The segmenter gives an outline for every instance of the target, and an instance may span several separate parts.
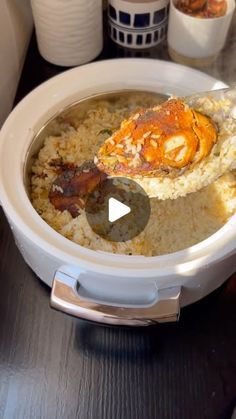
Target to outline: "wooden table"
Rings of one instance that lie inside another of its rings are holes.
[[[0,220],[0,419],[75,419],[227,419],[231,417],[236,403],[236,276],[232,278],[214,293],[203,300],[182,310],[180,323],[140,329],[110,328],[87,323],[53,310],[49,307],[50,289],[41,282],[25,263],[15,245],[11,231],[1,210]],[[16,98],[16,103],[28,92],[40,83],[64,70],[46,62],[39,56],[34,35],[28,52]],[[226,47],[212,67],[206,68],[207,72],[229,83],[236,80],[236,22],[235,18]],[[165,45],[143,52],[136,53],[122,50],[106,39],[104,50],[99,59],[126,56],[147,56],[169,60]]]

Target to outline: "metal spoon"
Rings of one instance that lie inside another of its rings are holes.
[[[52,135],[61,135],[61,128],[65,121],[71,120],[75,116],[83,119],[87,111],[96,105],[97,102],[101,100],[106,100],[112,104],[121,99],[122,97],[132,101],[132,97],[136,96],[149,95],[156,103],[160,103],[168,99],[171,96],[148,91],[127,90],[115,91],[102,94],[98,94],[85,98],[73,103],[57,112],[53,117],[49,119],[35,135],[27,152],[24,168],[24,178],[26,190],[29,191],[32,162],[42,146],[46,137]],[[231,117],[236,118],[236,87],[227,88],[193,94],[189,96],[184,97],[184,99],[189,106],[198,107],[203,97],[213,98],[219,102],[223,100],[228,102],[228,107],[224,109],[219,106],[219,117],[224,118]]]
[[[226,106],[220,106],[217,113],[222,117],[226,118],[230,117],[236,120],[236,86],[220,89],[209,91],[196,93],[189,96],[184,97],[184,101],[191,107],[196,108],[202,103],[202,98],[207,99],[205,98],[213,99],[221,104],[223,104]],[[214,111],[214,115],[216,114]]]

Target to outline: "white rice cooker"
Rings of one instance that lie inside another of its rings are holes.
[[[120,255],[87,249],[67,239],[52,229],[37,213],[29,200],[24,180],[24,171],[27,153],[35,135],[53,115],[74,101],[96,94],[115,90],[132,89],[179,95],[187,95],[195,92],[225,87],[225,84],[198,71],[169,62],[146,59],[119,59],[97,62],[69,70],[53,78],[41,85],[22,100],[11,113],[0,132],[0,201],[13,232],[18,247],[26,262],[40,278],[52,288],[51,305],[56,308],[79,317],[103,323],[123,325],[149,325],[157,322],[174,321],[178,319],[180,308],[200,299],[221,285],[236,269],[236,214],[214,234],[205,240],[191,247],[178,252],[156,257],[132,256]]]

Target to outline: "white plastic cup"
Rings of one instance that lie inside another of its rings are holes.
[[[46,60],[54,64],[64,66],[74,66],[90,62],[101,52],[103,45],[102,10],[102,0],[68,0],[64,1],[58,0],[31,0],[32,9],[36,31],[37,42],[40,53]]]
[[[190,16],[182,12],[175,7],[176,0],[170,0],[170,5],[168,29],[167,39],[169,54],[173,60],[185,64],[200,67],[212,63],[224,46],[231,21],[235,7],[235,0],[227,0],[227,11],[224,16],[213,18],[201,18]]]

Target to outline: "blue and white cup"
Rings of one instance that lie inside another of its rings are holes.
[[[157,45],[165,39],[166,39],[168,18],[169,0],[108,0],[108,12],[109,34],[112,40],[118,44],[125,47],[139,49],[149,48]]]

